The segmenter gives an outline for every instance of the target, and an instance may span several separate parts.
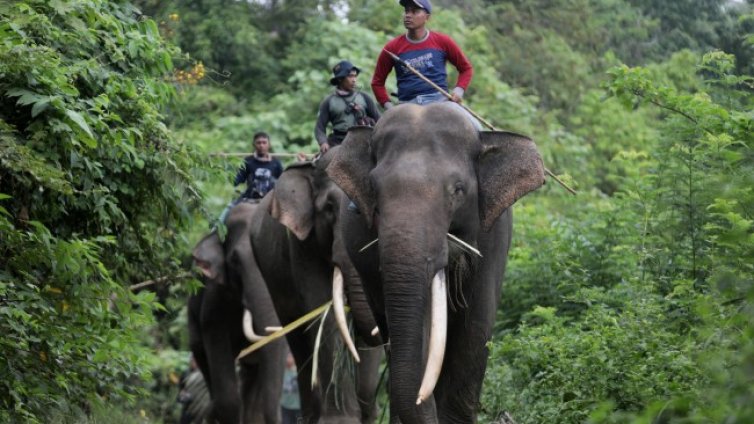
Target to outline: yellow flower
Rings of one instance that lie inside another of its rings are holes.
[[[174,22],[179,20],[179,15],[176,13],[174,13],[169,15],[169,19]]]

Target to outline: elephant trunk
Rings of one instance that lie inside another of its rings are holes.
[[[425,422],[436,422],[436,414],[432,392],[440,374],[445,347],[445,337],[447,330],[447,309],[444,272],[441,268],[437,273],[433,261],[427,261],[428,258],[415,255],[384,255],[391,250],[389,243],[385,243],[381,248],[381,264],[383,271],[383,286],[387,319],[390,333],[390,367],[391,407],[396,409],[402,423]],[[430,312],[430,303],[441,306]],[[434,293],[430,293],[430,279],[433,279]],[[434,327],[427,338],[426,330],[430,325]],[[426,370],[416,364],[424,364],[426,359],[428,365]],[[412,264],[407,264],[407,257],[414,257]],[[381,237],[380,242],[388,241]]]

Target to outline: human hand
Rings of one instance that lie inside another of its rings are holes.
[[[297,161],[302,162],[306,161],[307,159],[306,154],[301,152],[298,152],[296,156]]]
[[[320,144],[320,151],[322,154],[326,153],[329,149],[330,147],[328,143],[327,142]]]
[[[452,92],[450,100],[456,103],[462,103],[463,101],[464,90],[460,87],[455,87]]]
[[[388,110],[393,107],[394,107],[394,105],[393,103],[388,101],[389,102],[385,102],[383,105],[384,110]]]

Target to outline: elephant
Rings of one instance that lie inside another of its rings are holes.
[[[303,423],[325,422],[330,423],[371,422],[376,418],[375,400],[379,365],[382,355],[381,348],[366,348],[382,344],[380,336],[372,331],[376,326],[355,269],[344,250],[338,219],[340,206],[347,203],[345,195],[327,176],[324,170],[332,153],[328,152],[315,162],[303,162],[290,165],[279,178],[274,189],[259,203],[259,208],[268,213],[255,213],[251,218],[250,238],[257,275],[266,283],[281,323],[288,324],[333,298],[333,281],[343,281],[362,349],[357,352],[355,346],[351,346],[351,351],[360,361],[353,371],[356,381],[343,370],[347,369],[338,361],[341,344],[333,315],[343,315],[338,313],[326,315],[318,356],[314,356],[318,329],[299,328],[286,335],[287,340],[297,364]],[[314,385],[312,381],[313,360],[318,357],[318,371]],[[341,322],[341,334],[346,330]],[[336,301],[343,294],[335,294]],[[336,256],[342,261],[333,261]]]
[[[534,143],[527,137],[504,131],[478,131],[461,111],[446,103],[424,105],[402,104],[388,110],[374,128],[352,127],[325,171],[355,203],[358,208],[341,207],[339,212],[346,251],[357,270],[383,338],[389,340],[389,378],[391,421],[405,423],[468,423],[477,421],[480,393],[488,356],[487,343],[491,337],[512,235],[512,205],[517,199],[544,184],[544,166]]]
[[[271,343],[240,361],[238,376],[236,372],[236,357],[243,348],[249,345],[249,340],[257,340],[262,337],[254,332],[253,327],[276,330],[280,324],[265,284],[251,275],[255,270],[250,264],[253,257],[249,240],[250,219],[256,211],[256,204],[241,203],[233,209],[227,221],[228,235],[225,241],[221,242],[216,230],[203,238],[192,251],[194,260],[201,272],[205,287],[189,298],[188,311],[190,348],[209,387],[211,400],[211,421],[224,424],[255,423],[276,424],[281,422],[280,401],[287,346],[283,339]]]

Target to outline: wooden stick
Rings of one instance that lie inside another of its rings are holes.
[[[144,287],[165,282],[172,279],[183,279],[192,277],[193,273],[183,273],[178,275],[172,276],[166,276],[146,281],[129,286],[129,290],[134,291]]]
[[[452,100],[453,96],[445,90],[426,77],[409,64],[393,53],[385,49],[382,49],[396,61],[407,68],[410,71],[450,100]],[[464,109],[490,129],[494,131],[498,131],[495,127],[464,104],[462,103],[457,103]],[[545,172],[554,179],[567,190],[574,195],[576,195],[576,191],[567,185],[548,169],[544,168]]]
[[[238,157],[253,156],[255,153],[232,152],[228,153],[224,152],[216,152],[208,154],[211,156],[234,157]],[[291,157],[296,157],[300,154],[296,153],[270,153],[270,156],[275,157],[280,157],[284,158]],[[306,156],[312,156],[316,154],[304,154]]]

